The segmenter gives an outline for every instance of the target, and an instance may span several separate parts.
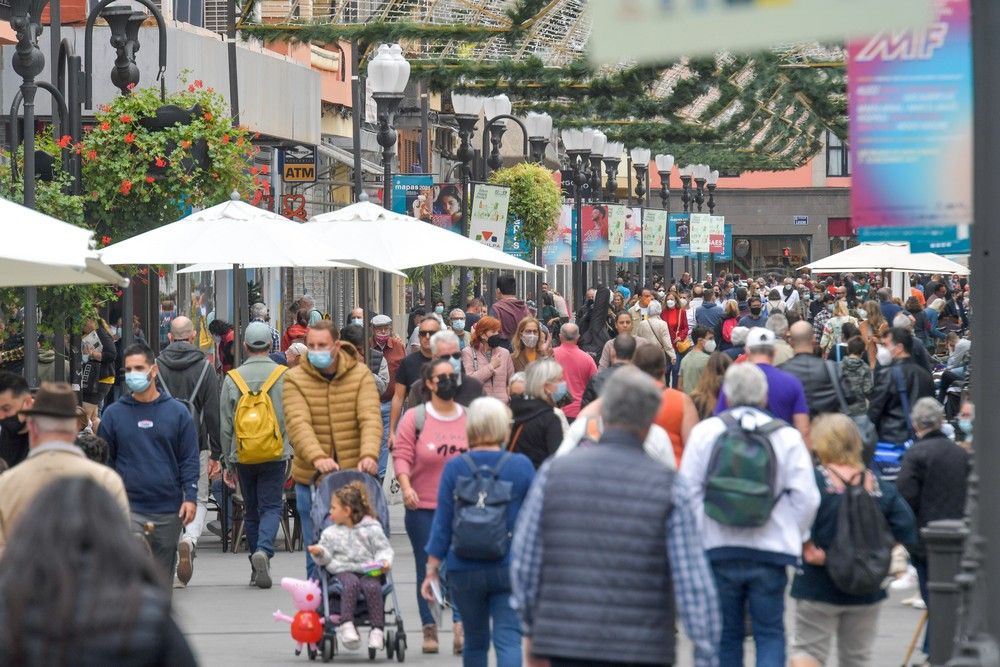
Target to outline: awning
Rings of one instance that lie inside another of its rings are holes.
[[[332,144],[322,143],[317,146],[319,153],[331,159],[353,168],[355,162],[353,153],[348,150]],[[361,164],[362,172],[380,176],[384,174],[381,166],[362,158]]]

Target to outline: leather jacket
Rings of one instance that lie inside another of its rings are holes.
[[[821,413],[841,411],[840,405],[835,389],[830,380],[829,374],[824,360],[810,353],[801,352],[796,354],[793,358],[781,364],[779,368],[795,376],[802,382],[809,408],[810,419]]]
[[[934,395],[933,380],[928,372],[910,358],[896,359],[890,366],[879,368],[875,378],[874,388],[868,411],[869,418],[878,430],[880,442],[902,443],[912,438],[909,415],[904,407],[893,369],[898,369],[902,374],[909,410],[921,398]]]

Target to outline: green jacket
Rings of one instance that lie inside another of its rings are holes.
[[[233,470],[236,462],[233,419],[236,405],[241,395],[240,391],[227,373],[222,386],[220,398],[222,462],[227,469]],[[248,357],[236,370],[253,392],[260,389],[277,364],[266,355]],[[274,408],[284,440],[284,449],[281,460],[286,460],[291,456],[292,450],[285,426],[282,396],[285,375],[282,375],[268,392]]]

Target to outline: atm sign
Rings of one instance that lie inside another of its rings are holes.
[[[284,182],[314,182],[316,178],[316,153],[313,147],[300,145],[282,149],[280,154],[282,178]]]

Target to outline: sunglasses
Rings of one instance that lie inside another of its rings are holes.
[[[425,331],[421,330],[420,332],[419,330],[419,337],[430,337],[434,335],[438,331]]]
[[[449,374],[441,374],[434,377],[439,382],[450,380],[455,382],[457,379],[457,375],[453,373]]]
[[[439,360],[456,359],[456,360],[461,359],[463,353],[459,352],[449,354],[439,355]]]

